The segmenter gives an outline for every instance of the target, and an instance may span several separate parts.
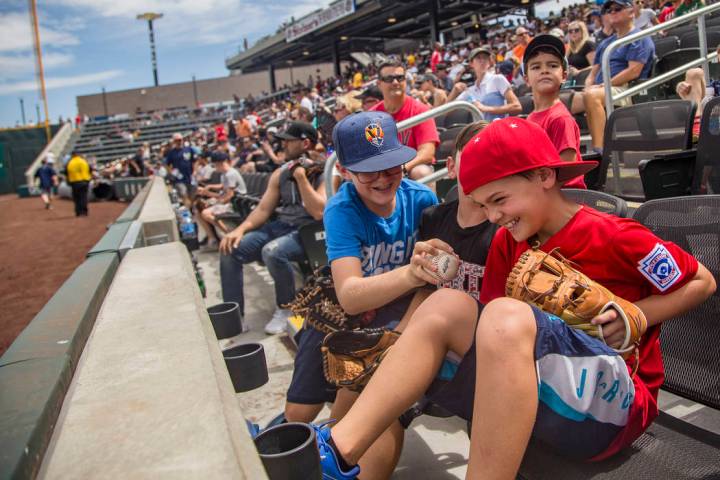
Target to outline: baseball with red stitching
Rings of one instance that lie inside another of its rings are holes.
[[[424,268],[426,272],[427,272],[434,277],[443,282],[452,280],[457,276],[459,265],[459,260],[457,256],[449,253],[442,252],[438,255],[429,257],[435,270]]]

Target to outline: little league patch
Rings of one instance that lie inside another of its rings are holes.
[[[662,244],[657,243],[651,252],[638,262],[638,270],[653,284],[661,291],[665,291],[672,286],[681,275],[681,272],[675,260],[667,249]]]

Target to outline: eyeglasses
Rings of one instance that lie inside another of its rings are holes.
[[[571,33],[580,33],[581,31],[581,29],[580,28],[577,28],[573,29],[568,29],[568,32]]]
[[[389,177],[393,177],[399,174],[406,174],[405,165],[400,165],[392,168],[380,171],[372,172],[352,172],[356,177],[361,184],[368,184],[373,182],[380,178],[381,174]]]
[[[397,75],[388,75],[380,76],[379,78],[382,82],[389,83],[393,83],[391,82],[396,81],[399,83],[405,82],[406,78],[404,74],[399,74]]]

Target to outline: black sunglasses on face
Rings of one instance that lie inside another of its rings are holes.
[[[397,75],[388,75],[380,76],[379,78],[382,82],[389,83],[393,83],[391,82],[396,81],[399,83],[405,82],[406,78],[404,74],[399,74]]]
[[[580,33],[581,31],[581,29],[577,28],[579,29],[569,29],[568,32],[571,33]]]
[[[610,7],[606,9],[606,13],[617,13],[622,11],[626,9],[625,7],[620,6],[616,6],[614,7]]]

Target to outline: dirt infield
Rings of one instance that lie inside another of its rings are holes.
[[[75,217],[72,202],[68,200],[55,200],[53,210],[45,210],[41,200],[37,197],[20,199],[15,195],[2,195],[0,199],[0,302],[2,306],[0,317],[0,356],[23,329],[41,309],[77,266],[83,261],[88,250],[99,240],[106,230],[106,226],[114,221],[128,205],[120,202],[101,202],[89,204],[89,217]]]

